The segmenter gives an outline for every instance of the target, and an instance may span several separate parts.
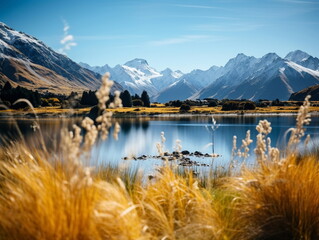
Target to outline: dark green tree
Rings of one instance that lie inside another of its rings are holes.
[[[142,92],[141,99],[143,102],[145,107],[150,107],[150,99],[147,92],[145,90]]]
[[[8,91],[12,89],[12,86],[8,80],[4,85],[3,89],[1,90],[5,91]]]
[[[123,91],[125,92],[121,92],[120,97],[122,101],[123,107],[132,107],[132,99],[131,95],[128,90]]]
[[[140,96],[138,94],[134,94],[136,95],[132,96],[132,100],[139,99],[140,99]]]
[[[144,106],[144,104],[142,100],[140,99],[134,99],[132,102],[133,106]]]
[[[40,95],[36,90],[35,92],[19,86],[15,88],[12,87],[10,83],[6,82],[6,83],[4,87],[1,92],[0,97],[3,102],[8,101],[6,102],[10,102],[10,105],[14,108],[21,108],[28,107],[27,103],[22,102],[14,105],[12,104],[19,99],[25,99],[29,100],[34,107],[38,107],[41,103]]]
[[[88,92],[84,91],[81,98],[80,103],[82,105],[86,105],[93,106],[98,104],[98,100],[95,94],[97,92],[89,90],[91,91]]]
[[[189,105],[184,103],[184,105],[183,103],[180,107],[180,112],[186,112],[190,110],[191,108]]]

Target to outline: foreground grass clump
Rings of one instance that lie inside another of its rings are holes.
[[[201,179],[197,179],[190,173],[181,175],[169,166],[163,167],[155,177],[147,182],[143,182],[133,174],[126,170],[108,166],[90,173],[89,169],[81,165],[52,164],[46,160],[48,156],[39,152],[33,153],[21,146],[1,152],[1,160],[0,217],[0,239],[318,239],[319,215],[319,162],[313,156],[297,157],[290,155],[279,163],[266,162],[253,168],[244,167],[241,171],[225,177],[224,183],[213,186],[200,184]],[[105,172],[113,172],[112,176],[106,177]],[[132,179],[128,186],[124,179]]]
[[[190,174],[187,178],[177,175],[173,170],[168,167],[164,167],[161,174],[159,174],[154,182],[140,189],[139,193],[135,196],[137,201],[141,207],[140,212],[142,218],[148,227],[151,235],[161,239],[218,239],[223,229],[219,216],[215,210],[211,195],[208,194],[207,191],[198,187],[198,182]]]
[[[266,164],[262,167],[258,167],[254,169],[245,169],[239,177],[230,179],[229,187],[239,196],[233,203],[237,218],[242,222],[244,227],[240,232],[238,239],[319,239],[319,167],[318,158],[304,157],[300,162],[293,156],[289,156],[282,164],[270,163]]]
[[[59,166],[53,166],[41,156],[35,156],[26,149],[20,148],[18,153],[15,149],[16,156],[5,162],[1,162],[0,221],[0,233],[1,239],[122,239],[139,239],[142,233],[140,220],[126,191],[124,184],[119,179],[117,184],[111,184],[100,179],[91,177],[88,169],[78,166],[66,166],[70,169]]]

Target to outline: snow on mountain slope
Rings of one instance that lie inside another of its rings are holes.
[[[146,60],[139,59],[135,59],[128,62],[123,65],[117,65],[110,71],[111,75],[111,79],[120,82],[125,89],[129,90],[131,94],[141,94],[145,89],[151,97],[158,92],[156,88],[152,83],[151,79],[161,76],[157,71],[149,66]]]
[[[24,33],[15,30],[0,22],[0,62],[1,84],[7,81],[9,81],[14,84],[18,84],[23,87],[31,88],[34,90],[44,91],[48,90],[53,92],[69,94],[72,91],[94,90],[100,87],[101,81],[101,75],[93,72],[82,67],[64,55],[57,53],[37,39]],[[120,85],[116,83],[113,89],[122,89]]]
[[[184,74],[179,71],[174,71],[167,69],[161,72],[156,71],[154,68],[150,67],[147,61],[143,59],[137,58],[120,65],[116,65],[113,69],[107,65],[103,67],[92,67],[87,64],[81,63],[82,66],[86,68],[96,72],[105,71],[109,72],[112,80],[119,82],[125,89],[129,90],[131,94],[141,94],[145,89],[151,97],[155,95],[164,88],[165,88],[174,82]]]
[[[265,99],[275,99],[286,100],[290,97],[291,93],[298,91],[308,86],[314,85],[319,83],[319,72],[306,68],[295,63],[275,56],[272,57],[274,61],[265,61],[265,55],[261,60],[257,61],[249,73],[241,76],[237,73],[239,72],[233,69],[236,73],[231,72],[222,76],[221,78],[217,79],[214,83],[195,94],[191,97],[192,99],[209,97],[223,99],[223,98],[236,99],[248,99],[252,100]],[[239,76],[236,81],[232,81],[232,77]]]
[[[144,59],[143,59],[136,58],[132,60],[125,63],[124,66],[126,66],[132,69],[136,69],[143,73],[147,76],[153,76],[160,75],[155,69],[149,66],[148,62]]]
[[[198,89],[200,89],[206,87],[216,80],[219,77],[223,74],[223,68],[221,67],[213,66],[207,70],[201,70],[197,69],[192,71],[189,73],[182,76],[183,77],[180,78],[185,80],[194,86]]]
[[[285,59],[291,61],[296,62],[300,62],[304,60],[305,60],[311,56],[307,53],[300,50],[296,50],[291,52],[290,52],[286,55]]]
[[[199,90],[186,80],[182,79],[175,82],[159,93],[158,95],[153,98],[154,101],[164,103],[174,100],[185,100],[190,96],[197,92]]]
[[[305,73],[315,76],[319,77],[319,71],[316,71],[302,66],[294,62],[288,61],[286,62],[288,66],[294,69],[301,74],[301,77],[303,73]]]
[[[304,67],[314,70],[319,71],[319,60],[317,57],[313,57],[311,56],[307,53],[300,50],[289,52],[288,55],[284,58],[292,62],[294,62]]]
[[[173,83],[177,81],[183,74],[181,71],[172,71],[171,69],[167,68],[159,73],[162,74],[158,77],[152,78],[152,83],[156,88],[159,92],[166,88]]]
[[[91,67],[91,66],[85,63],[80,62],[79,65],[84,68],[88,69],[101,75],[103,75],[108,72],[111,73],[112,68],[108,65],[106,64],[103,66],[95,66]]]

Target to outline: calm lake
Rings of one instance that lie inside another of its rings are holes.
[[[211,128],[212,124],[212,116],[158,117],[126,118],[117,118],[121,126],[121,131],[117,142],[110,136],[106,141],[96,144],[92,153],[92,158],[100,164],[111,162],[116,163],[128,162],[135,167],[141,167],[146,170],[154,168],[154,166],[163,164],[161,159],[134,160],[124,161],[123,158],[129,156],[134,156],[138,157],[142,155],[152,156],[157,154],[156,143],[161,142],[161,132],[164,132],[166,140],[164,150],[170,152],[174,151],[177,139],[181,140],[182,149],[192,152],[197,151],[210,154],[213,152],[222,155],[217,158],[194,158],[197,162],[218,165],[227,165],[231,157],[233,136],[237,135],[237,146],[241,146],[241,139],[245,139],[247,129],[251,131],[251,137],[254,141],[250,148],[251,159],[253,159],[253,150],[255,146],[257,132],[256,126],[260,120],[266,119],[271,122],[272,132],[269,136],[272,141],[272,145],[281,148],[285,145],[286,140],[284,138],[286,131],[290,128],[295,126],[295,116],[287,115],[258,116],[232,115],[214,115],[218,128],[213,132]],[[3,138],[8,139],[16,139],[18,135],[15,124],[17,124],[25,137],[27,143],[37,144],[37,137],[31,126],[33,125],[34,120],[30,119],[10,120],[4,118],[0,120],[0,135],[3,143]],[[79,123],[80,119],[70,119],[39,119],[40,126],[47,145],[54,148],[59,140],[58,134],[62,127],[71,127],[73,123]],[[312,119],[311,123],[307,128],[307,134],[311,134],[312,145],[318,144],[319,134],[319,119],[318,115],[312,115]]]

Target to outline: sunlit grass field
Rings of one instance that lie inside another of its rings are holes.
[[[253,114],[264,113],[266,114],[271,113],[297,113],[299,108],[295,106],[280,106],[258,107],[254,110],[247,110],[243,111],[239,110],[227,111],[222,111],[222,107],[193,106],[190,111],[182,113],[184,114],[223,114],[236,114],[249,113]],[[161,104],[151,107],[123,107],[119,108],[107,109],[107,110],[119,115],[124,114],[142,115],[157,114],[181,114],[179,107],[168,107]],[[90,107],[74,109],[65,109],[58,107],[42,107],[40,108],[34,108],[35,113],[39,115],[63,115],[74,114],[83,115],[89,113],[91,109]],[[1,109],[0,114],[7,114],[18,115],[33,114],[33,111],[29,110],[19,110],[9,109],[7,110]],[[310,112],[319,112],[319,106],[311,106],[309,109]]]

